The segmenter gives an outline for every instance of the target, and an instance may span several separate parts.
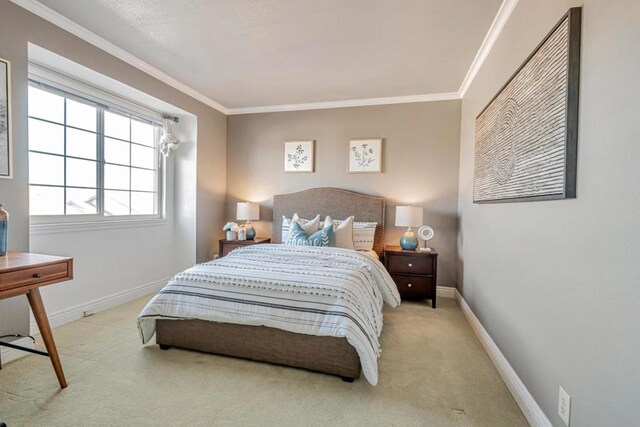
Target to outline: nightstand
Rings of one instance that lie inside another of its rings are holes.
[[[421,252],[410,250],[404,250],[399,246],[386,246],[384,252],[384,259],[385,267],[392,277],[398,288],[400,294],[403,299],[431,299],[433,308],[436,308],[437,252],[433,251],[429,252]]]
[[[246,240],[242,241],[238,240],[233,240],[219,239],[219,256],[221,257],[226,256],[230,252],[235,249],[239,247],[248,246],[256,244],[263,244],[272,242],[270,238],[261,238],[257,237],[252,240]]]

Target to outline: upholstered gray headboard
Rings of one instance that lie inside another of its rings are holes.
[[[344,219],[351,215],[355,216],[355,221],[370,222],[378,222],[374,243],[374,251],[381,255],[384,249],[385,198],[368,195],[343,189],[323,187],[325,188],[314,188],[294,193],[279,195],[274,195],[273,212],[273,222],[272,243],[281,243],[282,216],[291,217],[296,211],[301,218],[312,218],[320,213],[322,221],[327,214],[335,219]]]

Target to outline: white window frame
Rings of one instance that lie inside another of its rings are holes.
[[[104,111],[100,116],[98,132],[99,138],[98,145],[97,162],[101,164],[100,173],[104,172],[104,131],[102,121],[105,111],[127,115],[161,126],[163,116],[159,113],[145,108],[120,98],[36,64],[29,63],[29,85],[41,89],[72,99],[93,105]],[[166,189],[166,166],[164,157],[159,155],[157,170],[156,189],[157,199],[156,214],[150,215],[112,215],[106,216],[101,213],[80,215],[30,215],[31,233],[46,234],[53,232],[87,229],[100,229],[162,225],[166,223],[165,193]],[[97,191],[103,195],[105,190],[102,180],[99,178]]]

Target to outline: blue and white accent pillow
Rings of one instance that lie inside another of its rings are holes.
[[[298,214],[294,212],[292,218],[288,218],[283,215],[282,217],[281,242],[286,244],[288,241],[289,231],[292,224],[299,221],[300,224],[307,233],[312,234],[316,232],[320,228],[320,215],[318,214],[315,218],[311,219],[307,219],[299,218]]]
[[[306,232],[298,222],[296,222],[291,225],[287,245],[303,246],[333,247],[335,243],[333,224],[331,224],[324,228],[310,235]]]

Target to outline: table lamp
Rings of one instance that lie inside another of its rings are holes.
[[[396,206],[396,213],[395,226],[404,226],[409,227],[400,240],[400,246],[406,250],[415,250],[419,244],[418,238],[411,228],[413,226],[418,226],[422,224],[423,216],[423,208],[419,207],[405,206]]]
[[[246,220],[246,224],[244,225],[246,230],[246,236],[247,240],[252,240],[255,238],[256,234],[255,230],[251,224],[250,220],[259,220],[259,206],[257,203],[245,202],[237,202],[237,211],[236,220]]]

